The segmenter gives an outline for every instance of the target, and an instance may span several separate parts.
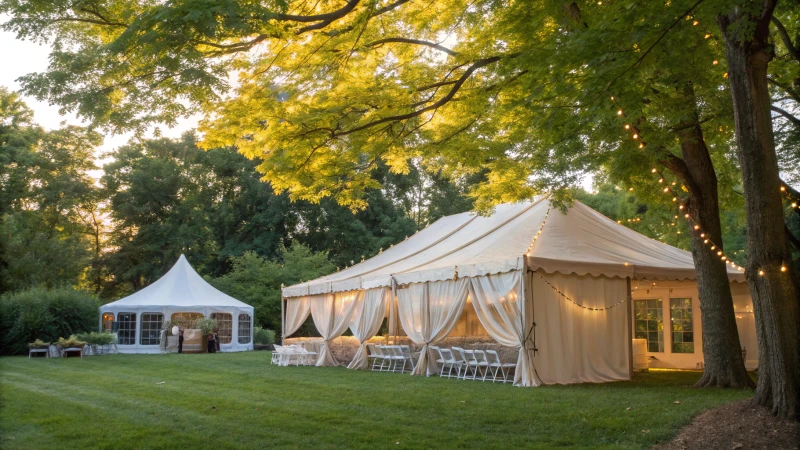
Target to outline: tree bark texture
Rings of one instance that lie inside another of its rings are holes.
[[[725,35],[730,87],[733,101],[738,157],[742,172],[747,222],[748,250],[747,276],[753,301],[759,350],[759,376],[754,402],[771,408],[777,416],[797,419],[800,400],[800,355],[798,351],[798,330],[800,323],[797,288],[792,276],[794,272],[785,233],[779,176],[770,111],[770,97],[767,86],[767,68],[772,56],[772,48],[769,42],[769,22],[776,3],[768,0],[763,3],[763,10],[758,17],[740,17],[738,10],[718,17],[720,28]],[[728,30],[732,22],[751,19],[756,25],[753,35],[743,40]]]
[[[695,387],[727,387],[739,388],[752,387],[753,383],[747,373],[742,355],[729,280],[726,265],[717,253],[721,248],[711,249],[711,244],[704,243],[706,239],[718,246],[722,245],[718,192],[718,183],[711,156],[705,143],[696,110],[696,101],[691,84],[685,87],[687,103],[691,108],[687,113],[690,119],[680,127],[677,133],[681,147],[682,159],[672,158],[665,162],[666,166],[681,179],[688,189],[690,194],[685,204],[688,213],[702,229],[691,231],[692,254],[695,265],[701,313],[704,361],[705,371]]]

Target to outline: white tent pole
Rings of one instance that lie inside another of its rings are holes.
[[[282,293],[284,286],[282,282],[281,287],[281,330],[280,341],[282,346],[284,345],[284,341],[285,335],[284,337],[285,327],[285,318],[284,305],[285,299]],[[252,319],[254,323],[254,316]]]
[[[629,379],[633,379],[633,359],[632,336],[632,309],[633,305],[632,301],[631,278],[626,276],[627,292],[627,312],[626,316],[627,318],[628,340],[627,344],[628,348],[629,364]]]
[[[389,320],[387,328],[388,328],[388,344],[396,344],[396,320],[397,320],[395,308],[396,290],[396,282],[394,277],[392,274],[391,278],[391,296],[389,304]]]

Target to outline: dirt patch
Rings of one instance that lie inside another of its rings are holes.
[[[790,449],[794,450],[800,448],[800,423],[778,419],[770,414],[766,408],[754,406],[747,399],[705,411],[695,418],[688,426],[684,427],[672,441],[655,446],[652,450],[707,449],[764,449],[777,450]]]

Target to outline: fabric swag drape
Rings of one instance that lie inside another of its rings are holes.
[[[352,361],[347,367],[350,369],[368,369],[368,359],[366,347],[366,341],[377,334],[386,315],[391,293],[391,288],[378,288],[365,291],[362,301],[358,301],[354,309],[350,323],[350,328],[353,334],[359,341],[360,345]]]
[[[456,280],[441,281],[412,284],[397,290],[398,300],[398,314],[403,328],[410,339],[422,347],[416,368],[412,371],[412,375],[431,375],[436,374],[437,370],[435,362],[436,358],[429,348],[447,336],[458,321],[466,303],[469,279],[464,278]]]
[[[286,299],[286,305],[284,331],[283,337],[285,338],[291,335],[300,328],[307,318],[310,312],[309,303],[309,297],[298,297],[294,298]]]
[[[472,304],[480,321],[490,336],[503,346],[519,348],[518,360],[514,378],[514,385],[521,386],[535,386],[539,385],[534,375],[532,355],[533,344],[527,339],[526,314],[531,308],[530,301],[523,301],[522,290],[522,276],[520,271],[471,278],[469,289]],[[530,299],[530,295],[526,295],[524,299]]]
[[[353,311],[357,304],[361,303],[362,291],[347,291],[315,296],[309,302],[313,321],[323,340],[316,366],[336,366],[340,363],[334,358],[330,350],[330,342],[343,334],[350,324]]]

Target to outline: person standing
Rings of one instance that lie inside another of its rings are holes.
[[[184,332],[183,328],[179,328],[178,345],[178,353],[182,353],[182,348],[184,340]]]

